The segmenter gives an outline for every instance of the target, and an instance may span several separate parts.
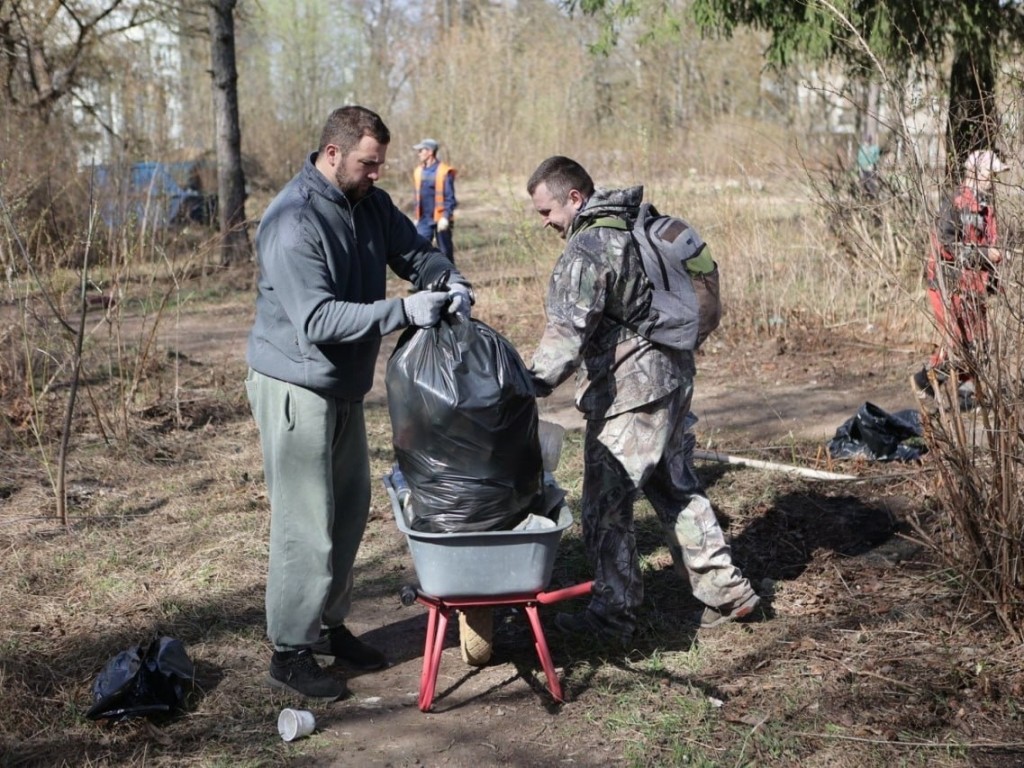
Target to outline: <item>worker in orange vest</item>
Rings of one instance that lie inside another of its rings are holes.
[[[437,157],[438,142],[427,137],[412,147],[418,152],[419,163],[413,173],[414,178],[416,227],[419,234],[432,243],[454,264],[452,232],[454,210],[457,206],[454,182],[456,171],[453,167],[439,161]]]

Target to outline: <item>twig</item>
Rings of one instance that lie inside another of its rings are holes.
[[[74,330],[58,309],[49,291],[36,270],[25,245],[15,228],[13,217],[4,197],[0,193],[0,212],[2,212],[5,224],[12,238],[18,247],[28,271],[32,276],[38,288],[40,293],[55,319],[62,325],[67,332],[74,334]]]
[[[844,578],[839,568],[833,562],[833,567],[841,583],[851,597],[854,596],[854,593]]]
[[[839,663],[850,673],[856,675],[871,677],[895,686],[912,693],[921,693],[919,688],[895,679],[876,673],[868,671],[857,670],[841,662]]]
[[[766,714],[757,721],[745,735],[741,747],[739,755],[735,764],[737,767],[743,764],[743,758],[748,744],[751,738],[757,730],[761,728],[764,724],[769,719],[769,715]]]
[[[59,519],[67,531],[68,525],[66,477],[67,459],[73,422],[74,411],[80,380],[88,298],[88,279],[89,259],[94,225],[91,207],[81,270],[79,320],[75,334],[69,391],[65,405],[65,410],[57,463],[57,475],[56,498]]]

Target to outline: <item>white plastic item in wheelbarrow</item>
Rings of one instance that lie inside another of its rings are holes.
[[[541,419],[538,423],[538,434],[544,471],[553,472],[557,469],[562,451],[565,429],[559,424]]]
[[[544,590],[549,583],[561,535],[573,522],[572,513],[563,500],[558,507],[557,524],[551,528],[540,529],[475,532],[433,533],[411,530],[389,473],[384,479],[398,529],[406,535],[421,592],[438,598],[512,596],[536,594]]]

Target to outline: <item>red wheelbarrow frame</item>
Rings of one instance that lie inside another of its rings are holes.
[[[461,608],[509,606],[522,606],[526,613],[533,633],[535,649],[547,678],[548,688],[554,700],[560,703],[564,701],[560,682],[556,673],[540,620],[538,606],[591,594],[593,582],[589,581],[566,588],[523,595],[504,595],[485,597],[440,598],[425,594],[413,587],[406,587],[402,592],[402,602],[407,605],[417,601],[429,608],[418,704],[420,711],[427,712],[433,704],[447,626],[452,613]]]

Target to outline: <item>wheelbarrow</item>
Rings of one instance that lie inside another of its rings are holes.
[[[532,630],[535,649],[546,676],[550,694],[556,702],[563,702],[562,688],[552,660],[538,613],[538,606],[590,594],[593,582],[588,582],[553,591],[547,591],[559,542],[563,533],[573,522],[572,513],[562,499],[557,502],[557,518],[550,527],[520,530],[455,533],[432,533],[413,530],[392,472],[383,478],[398,528],[406,536],[419,584],[402,588],[401,599],[406,606],[418,602],[429,609],[418,703],[420,710],[426,712],[432,708],[447,626],[454,611],[460,613],[460,645],[463,659],[474,666],[487,662],[491,654],[494,607],[517,606],[524,610]]]

